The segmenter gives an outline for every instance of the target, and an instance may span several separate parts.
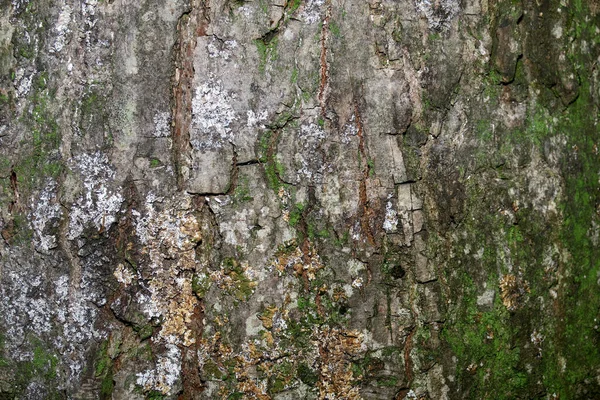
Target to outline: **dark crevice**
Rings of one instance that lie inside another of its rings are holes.
[[[253,159],[248,161],[236,163],[235,165],[238,167],[253,165],[261,164],[260,163],[260,161],[256,159]]]

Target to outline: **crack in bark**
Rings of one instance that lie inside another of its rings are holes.
[[[368,156],[365,147],[365,140],[362,120],[358,104],[355,100],[355,113],[357,129],[357,135],[359,139],[359,146],[358,150],[360,158],[360,164],[361,174],[359,186],[360,223],[362,231],[366,234],[369,244],[376,246],[375,238],[371,230],[370,221],[374,220],[374,211],[369,206],[367,191],[367,181],[371,172],[371,167],[368,161]]]
[[[329,86],[329,68],[327,60],[328,49],[327,44],[329,36],[329,21],[331,17],[331,9],[332,11],[331,1],[329,0],[327,3],[325,18],[322,25],[320,43],[321,47],[320,62],[320,81],[318,98],[321,109],[321,114],[324,115],[326,111],[327,94],[327,90]]]
[[[196,37],[206,36],[209,22],[208,11],[210,7],[210,0],[191,0],[190,10],[182,15],[179,19],[177,26],[178,37],[173,49],[173,55],[174,73],[172,86],[173,90],[172,99],[172,116],[173,161],[176,171],[177,186],[180,191],[185,185],[182,169],[185,164],[184,155],[190,146],[190,130],[192,114],[193,82],[195,74],[194,65],[194,52],[196,45]]]

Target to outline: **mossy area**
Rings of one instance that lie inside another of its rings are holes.
[[[5,386],[0,387],[0,397],[7,396],[6,398],[20,398],[25,392],[29,384],[33,381],[46,385],[48,389],[45,394],[45,398],[57,400],[66,398],[65,394],[59,391],[54,384],[59,377],[59,362],[58,355],[51,350],[37,337],[31,336],[28,339],[32,354],[30,361],[16,361],[5,358],[3,358],[1,353],[4,346],[2,337],[0,335],[0,376],[6,375],[3,370],[14,372],[14,378],[10,383],[10,389],[9,393],[1,391]],[[4,383],[0,380],[0,384]]]
[[[54,90],[49,87],[49,77],[47,73],[39,73],[35,79],[31,101],[33,105],[28,115],[21,118],[22,122],[28,129],[31,136],[23,139],[21,145],[27,149],[19,153],[20,157],[14,167],[19,184],[23,187],[30,190],[38,186],[47,177],[57,178],[63,167],[58,150],[60,142],[60,132],[51,106]]]
[[[267,65],[277,59],[277,50],[278,40],[277,36],[273,35],[268,37],[255,40],[254,42],[259,56],[259,63],[258,68],[261,73],[266,73]]]
[[[536,57],[542,53],[525,53],[525,62],[518,62],[514,81],[504,88],[491,74],[484,90],[492,105],[500,102],[501,91],[529,97],[525,124],[514,128],[503,128],[495,121],[482,119],[474,123],[474,130],[487,152],[479,161],[464,169],[474,174],[468,184],[467,214],[452,245],[457,249],[446,262],[447,296],[454,304],[442,335],[456,357],[457,388],[468,398],[555,398],[566,399],[593,398],[600,396],[600,385],[596,380],[600,366],[600,295],[598,279],[600,275],[600,253],[595,232],[600,221],[600,185],[597,174],[600,169],[598,119],[599,109],[588,70],[594,61],[589,52],[581,52],[579,46],[571,46],[567,52],[571,67],[578,77],[575,95],[555,83]],[[534,177],[524,171],[534,161],[550,164],[552,170],[536,172],[561,181],[560,194],[555,198],[556,212],[537,210],[527,193],[516,195],[524,187],[533,187]],[[576,0],[567,13],[567,36],[576,43],[597,43],[598,16],[591,18],[586,3]],[[508,275],[514,276],[524,287],[517,306],[512,310],[501,286]],[[494,293],[494,304],[485,304],[481,297],[486,290]],[[562,65],[556,73],[570,74],[570,67]],[[558,142],[563,150],[553,153],[552,145]],[[547,53],[555,51],[549,46]]]
[[[101,344],[96,357],[94,376],[101,381],[100,398],[103,399],[110,399],[114,388],[113,375],[113,361],[109,355],[109,340],[106,340]]]
[[[581,95],[559,122],[558,131],[569,132],[568,140],[571,151],[562,162],[565,182],[565,201],[560,205],[564,218],[560,232],[560,241],[568,252],[568,258],[559,268],[563,269],[565,275],[562,288],[558,289],[559,313],[561,320],[557,320],[554,329],[554,344],[549,350],[552,356],[565,359],[566,368],[562,369],[548,362],[547,369],[546,384],[560,394],[562,398],[575,398],[579,396],[577,385],[596,376],[594,369],[600,368],[600,331],[597,324],[600,319],[600,295],[598,280],[600,273],[600,249],[590,234],[599,221],[600,187],[598,176],[600,169],[600,159],[598,155],[598,142],[600,137],[596,123],[598,108],[589,96],[588,86],[583,84]],[[600,383],[596,383],[594,391],[595,395],[600,395]]]
[[[250,280],[245,272],[244,266],[234,258],[226,258],[222,264],[222,269],[223,273],[231,283],[224,288],[225,292],[232,296],[235,300],[236,304],[248,300],[254,292],[256,286],[256,282]],[[202,281],[198,280],[194,287],[198,288],[198,287],[202,288],[207,284]]]

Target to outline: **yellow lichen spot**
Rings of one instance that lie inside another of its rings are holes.
[[[262,324],[265,328],[266,329],[272,329],[273,325],[273,317],[278,310],[279,309],[275,306],[270,306],[266,308],[266,309],[262,314],[258,316],[259,320],[261,320]]]
[[[530,290],[527,282],[516,276],[511,274],[508,274],[503,276],[500,281],[501,297],[503,303],[509,311],[514,311],[520,307],[523,301],[524,297]]]

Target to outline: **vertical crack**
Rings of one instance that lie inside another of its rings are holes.
[[[358,104],[359,103],[355,102],[355,113],[357,129],[357,135],[359,139],[359,146],[358,150],[360,158],[359,159],[361,174],[359,185],[359,201],[361,209],[360,210],[360,222],[362,231],[366,234],[369,244],[375,246],[376,244],[375,239],[371,230],[370,221],[374,221],[374,211],[369,206],[367,191],[367,183],[371,170],[371,166],[369,165],[367,152],[365,148],[365,140],[361,116]]]
[[[173,161],[175,166],[178,190],[182,190],[184,186],[184,179],[183,170],[187,163],[184,156],[190,145],[190,130],[192,114],[193,82],[195,73],[194,66],[194,54],[197,37],[206,35],[209,22],[209,0],[191,0],[190,9],[180,17],[177,26],[177,33],[178,37],[174,46],[173,53],[174,64],[172,112],[173,117],[172,128],[173,150]]]
[[[327,3],[325,18],[322,25],[320,43],[321,47],[320,64],[320,83],[318,99],[321,107],[321,114],[324,115],[326,110],[327,94],[329,86],[329,68],[327,60],[329,32],[329,20],[330,22],[332,8],[330,0]]]

